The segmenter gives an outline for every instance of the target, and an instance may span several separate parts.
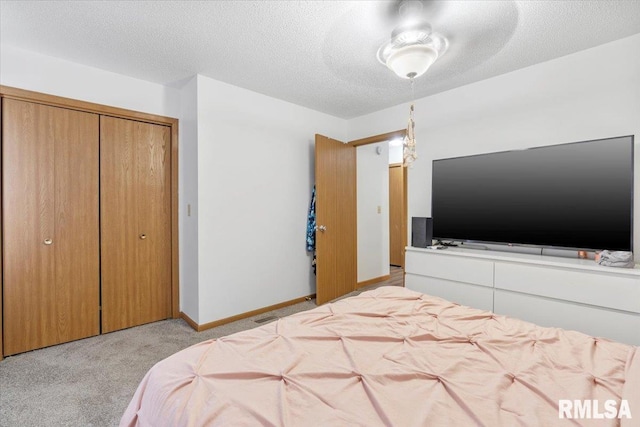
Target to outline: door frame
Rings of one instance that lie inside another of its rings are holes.
[[[179,257],[178,178],[178,119],[94,103],[56,96],[7,86],[0,85],[0,100],[4,98],[37,103],[52,106],[109,116],[168,126],[170,130],[171,140],[170,150],[171,162],[170,166],[171,172],[170,182],[171,200],[171,288],[170,292],[171,300],[171,318],[179,318]],[[0,344],[2,337],[2,332],[0,328]],[[0,361],[2,358],[2,351],[0,351]]]
[[[360,139],[349,141],[348,144],[357,147],[362,145],[366,145],[381,142],[386,141],[397,138],[403,138],[406,134],[406,129],[398,130],[386,133]]]

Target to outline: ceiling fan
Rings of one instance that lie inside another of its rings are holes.
[[[378,49],[377,57],[380,62],[385,65],[401,78],[413,79],[424,74],[435,61],[445,53],[448,47],[448,40],[442,35],[432,31],[432,27],[422,16],[423,5],[421,1],[415,0],[402,0],[398,6],[399,25],[394,28],[391,34],[391,38]]]

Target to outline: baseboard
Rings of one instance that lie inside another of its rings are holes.
[[[271,311],[293,305],[316,298],[316,294],[314,294],[307,296],[298,298],[280,303],[243,313],[222,319],[200,325],[183,312],[180,312],[180,317],[186,322],[195,330],[199,332],[236,321],[251,317]]]
[[[179,317],[183,319],[186,323],[194,329],[194,330],[199,331],[199,325],[186,314],[185,313],[181,311]]]
[[[391,276],[389,275],[384,275],[386,276],[382,276],[357,283],[356,285],[356,289],[358,289],[362,287],[377,283],[387,280],[389,280]]]

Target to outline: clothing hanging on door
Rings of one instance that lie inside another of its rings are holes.
[[[307,228],[306,239],[306,248],[308,252],[313,252],[312,269],[313,267],[314,274],[316,274],[316,255],[315,240],[316,218],[315,206],[316,194],[315,184],[312,190],[311,201],[308,214]]]

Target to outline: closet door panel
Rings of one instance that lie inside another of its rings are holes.
[[[19,101],[3,99],[3,153],[4,301],[4,353],[9,355],[97,334],[99,313],[97,303],[99,284],[98,256],[97,199],[98,184],[95,174],[87,171],[83,154],[89,152],[95,167],[98,145],[97,115]],[[63,175],[72,176],[72,181],[83,185],[67,185]],[[83,247],[81,251],[73,247],[77,244]],[[94,206],[84,205],[93,201]]]
[[[55,152],[54,156],[55,172],[55,237],[54,244],[57,321],[57,327],[61,336],[66,341],[96,335],[100,333],[99,314],[100,259],[99,250],[100,233],[99,225],[99,115],[70,110],[58,109],[63,118],[55,129]]]
[[[146,239],[140,239],[138,250],[139,282],[146,287],[145,292],[148,297],[147,303],[142,305],[144,319],[151,321],[164,319],[171,316],[170,310],[171,266],[170,179],[170,129],[166,126],[136,123],[136,128],[142,143],[138,144],[137,162],[138,166],[139,204],[138,228],[140,235],[144,235]]]
[[[54,227],[53,208],[53,186],[54,180],[53,157],[54,153],[49,132],[53,124],[48,108],[33,104],[5,99],[3,103],[3,162],[4,298],[4,353],[10,355],[55,342],[55,336],[50,319],[55,318],[55,307],[48,302],[53,296],[54,262],[53,247],[44,243],[44,239],[53,238]]]
[[[136,324],[140,298],[136,269],[138,264],[136,249],[138,244],[137,227],[137,181],[135,139],[130,121],[101,116],[100,136],[101,188],[101,247],[102,289],[102,329],[104,333],[125,328]]]
[[[170,133],[167,127],[129,120],[102,116],[101,121],[101,177],[102,281],[103,333],[160,320],[169,317],[170,297],[170,196],[168,182],[170,175],[169,150]]]

